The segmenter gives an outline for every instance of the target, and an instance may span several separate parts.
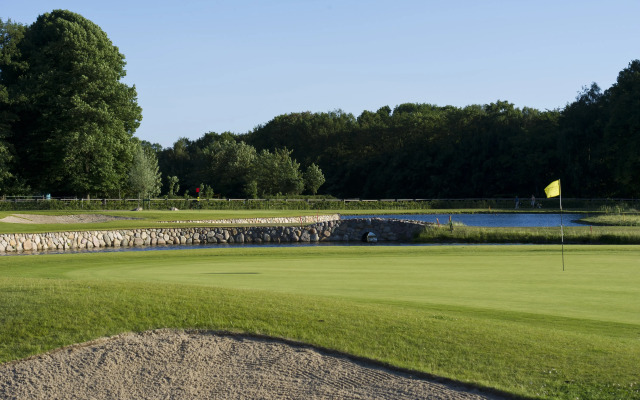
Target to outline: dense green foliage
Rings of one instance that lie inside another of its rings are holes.
[[[324,184],[325,178],[320,169],[317,165],[312,163],[303,174],[304,182],[305,187],[310,194],[315,195],[320,187]]]
[[[318,113],[300,112],[281,115],[245,134],[208,132],[196,140],[181,138],[165,150],[159,144],[148,144],[157,157],[163,185],[161,192],[172,197],[185,193],[194,197],[196,187],[207,187],[207,197],[248,198],[319,193],[344,198],[483,198],[544,196],[543,189],[551,180],[562,179],[564,197],[619,198],[640,197],[640,118],[640,60],[634,60],[620,72],[615,83],[603,93],[596,83],[582,89],[574,102],[561,109],[540,111],[529,107],[518,108],[507,101],[461,107],[408,103],[353,115],[339,111]],[[133,135],[142,118],[135,89],[119,81],[124,77],[124,57],[99,27],[76,13],[60,10],[42,15],[29,27],[0,19],[0,195],[42,193],[120,197],[146,190],[129,187],[137,147]]]
[[[164,180],[164,193],[176,194],[175,185],[183,186],[185,195],[195,195],[194,189],[202,184],[210,186],[217,197],[246,198],[269,197],[279,195],[299,195],[305,192],[313,194],[324,181],[324,175],[317,165],[309,166],[303,173],[298,162],[290,156],[292,151],[287,150],[286,146],[268,150],[257,151],[255,147],[247,144],[230,133],[207,133],[196,142],[182,137],[171,147],[158,152],[159,164],[164,176],[171,177]]]
[[[200,165],[207,165],[212,143],[234,140],[242,144],[244,153],[254,156],[265,150],[275,153],[290,148],[291,162],[310,172],[318,166],[325,183],[306,187],[309,193],[317,192],[343,198],[479,198],[544,196],[543,188],[550,182],[561,177],[566,197],[640,197],[638,174],[640,163],[640,122],[637,111],[640,106],[640,61],[634,60],[619,75],[616,83],[603,93],[595,83],[581,91],[575,101],[561,110],[541,111],[527,107],[521,109],[506,101],[460,108],[427,104],[402,104],[392,109],[386,105],[375,112],[365,111],[358,117],[339,111],[324,113],[303,112],[281,115],[243,135],[208,133],[194,142],[184,138],[160,152],[159,159],[164,175],[175,175],[188,187],[195,187],[198,181],[211,181],[223,196],[248,196],[270,192],[250,186],[261,170],[234,176],[237,166],[224,179],[212,173],[195,178]],[[273,184],[277,189],[269,193],[296,193]]]
[[[635,60],[619,74],[617,82],[603,94],[595,84],[581,92],[575,102],[567,105],[564,110],[540,111],[526,107],[520,109],[505,101],[484,105],[473,105],[462,108],[437,106],[429,104],[401,104],[392,111],[386,106],[375,112],[366,111],[356,118],[343,112],[325,113],[297,113],[280,116],[240,138],[259,148],[273,149],[283,146],[293,149],[292,156],[303,164],[318,163],[327,177],[327,182],[320,191],[343,197],[357,196],[367,198],[406,197],[413,198],[480,197],[544,195],[542,189],[551,181],[561,177],[563,184],[563,194],[572,197],[637,197],[640,193],[638,175],[640,159],[640,122],[637,111],[640,106],[640,61]]]
[[[3,22],[0,18],[0,193],[9,192],[18,193],[20,185],[18,179],[15,174],[15,152],[11,142],[12,131],[10,126],[16,121],[17,117],[12,106],[13,102],[9,95],[8,87],[4,84],[2,77],[7,66],[16,64],[16,68],[22,64],[16,60],[20,54],[17,48],[17,44],[21,41],[24,35],[25,27],[10,20]]]
[[[15,117],[3,123],[9,126],[8,140],[16,158],[16,174],[35,190],[59,194],[101,194],[116,193],[126,182],[133,155],[134,147],[131,139],[141,119],[141,110],[136,101],[136,90],[119,81],[125,76],[125,58],[97,25],[77,14],[62,9],[41,15],[32,25],[24,29],[24,36],[18,39],[15,35],[9,42],[12,55],[9,59],[5,54],[0,67],[0,84],[6,87],[8,110]]]
[[[154,197],[160,194],[161,182],[161,176],[159,169],[155,152],[143,142],[136,145],[133,156],[133,160],[131,168],[129,172],[129,186],[131,191],[138,194],[138,198],[147,198]]]
[[[566,399],[640,399],[637,366],[640,358],[638,293],[640,283],[637,271],[638,247],[574,246],[566,250],[567,271],[561,271],[559,246],[333,247],[306,247],[292,248],[252,248],[8,257],[4,257],[0,270],[0,346],[0,363],[40,353],[49,349],[124,332],[166,327],[242,331],[289,338],[405,367],[533,398]]]

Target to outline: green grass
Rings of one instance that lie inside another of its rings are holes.
[[[423,232],[414,240],[419,243],[523,243],[546,244],[556,244],[561,242],[561,232],[560,227],[475,227],[456,225],[452,232],[446,224],[439,227],[431,226]],[[625,226],[577,226],[563,228],[564,236],[564,242],[570,244],[640,244],[640,231],[637,227]]]
[[[619,214],[609,214],[594,216],[589,217],[584,219],[584,222],[596,225],[623,226],[640,226],[640,215],[636,213],[621,213]]]
[[[562,271],[559,246],[441,246],[343,247],[308,246],[291,248],[247,248],[34,256],[7,256],[0,259],[0,363],[62,346],[125,331],[141,331],[160,327],[193,328],[250,332],[288,338],[527,397],[576,399],[640,398],[638,369],[640,358],[640,246],[565,246],[566,271]]]
[[[129,229],[163,227],[163,228],[172,227],[207,225],[212,224],[176,223],[166,223],[173,221],[205,220],[271,217],[286,217],[333,214],[333,212],[321,212],[309,210],[212,210],[160,211],[155,210],[145,211],[90,211],[86,212],[75,210],[77,211],[26,211],[22,212],[8,211],[0,211],[0,219],[17,214],[60,215],[94,214],[123,217],[131,219],[115,220],[106,222],[94,223],[59,224],[27,224],[0,222],[0,233],[31,233],[65,231],[82,231],[116,229]]]

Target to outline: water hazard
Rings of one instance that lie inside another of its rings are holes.
[[[362,215],[342,216],[343,219],[366,218],[390,218],[420,221],[434,223],[447,224],[450,216],[454,222],[458,222],[468,226],[493,227],[559,227],[561,214],[523,213],[491,213],[493,214],[403,214],[381,215]],[[151,251],[215,248],[272,247],[334,246],[365,246],[369,245],[400,246],[409,246],[442,245],[440,244],[420,244],[385,242],[376,244],[370,244],[357,241],[351,242],[328,242],[292,243],[234,244],[209,244],[187,245],[162,245],[135,247],[81,249],[65,250],[51,250],[11,253],[0,253],[0,255],[28,255],[110,252]],[[578,220],[586,216],[583,214],[562,214],[562,222],[563,226],[579,226]]]
[[[318,246],[322,247],[331,246],[386,246],[434,246],[441,245],[436,243],[432,244],[389,242],[367,243],[359,241],[352,241],[350,242],[298,242],[294,243],[290,242],[282,243],[256,243],[212,244],[208,243],[194,244],[166,245],[141,246],[133,247],[98,247],[90,249],[80,249],[56,250],[52,249],[46,250],[39,250],[24,252],[8,252],[0,253],[0,257],[5,256],[32,255],[66,254],[87,253],[108,253],[131,252],[160,251],[217,248],[215,249],[232,248],[251,248],[282,247],[310,247]]]
[[[450,215],[453,221],[467,226],[486,227],[560,227],[561,223],[561,214],[557,213],[550,214],[546,213],[487,213],[485,214],[416,214],[370,215],[366,216],[360,215],[346,216],[342,216],[343,219],[361,218],[365,217],[378,218],[391,218],[413,220],[433,223],[448,224]],[[565,214],[562,214],[562,225],[567,226],[581,226],[578,220],[586,216],[583,214]]]

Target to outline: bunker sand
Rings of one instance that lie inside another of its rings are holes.
[[[295,343],[243,335],[221,335],[208,332],[188,332],[162,329],[140,333],[129,333],[67,347],[23,360],[0,365],[0,398],[5,399],[217,399],[311,399],[330,398],[353,399],[500,399],[501,397],[449,383],[425,379],[385,368],[379,365]]]
[[[14,214],[1,219],[0,222],[10,223],[31,224],[60,224],[83,223],[95,223],[106,222],[114,220],[131,219],[125,217],[111,216],[96,214],[87,214],[65,215],[58,216],[33,214]]]

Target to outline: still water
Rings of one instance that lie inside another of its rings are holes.
[[[215,244],[148,246],[142,247],[110,248],[80,249],[63,251],[59,250],[36,251],[21,253],[0,253],[0,256],[21,255],[28,255],[73,253],[118,252],[137,251],[182,250],[192,248],[230,248],[253,247],[291,247],[314,246],[357,246],[376,245],[355,241],[350,243],[338,242],[259,244]],[[527,214],[515,213],[495,213],[493,214],[451,214],[453,221],[461,223],[467,226],[498,227],[560,227],[560,214],[541,214],[531,213]],[[364,218],[390,218],[421,221],[434,223],[447,224],[450,214],[409,214],[403,215],[396,214],[392,215],[364,215],[342,216],[343,219]],[[562,222],[564,226],[578,226],[577,220],[586,216],[582,214],[562,214]],[[393,243],[377,243],[377,245],[406,246],[428,246],[441,244],[421,244]]]
[[[375,243],[367,243],[359,241],[352,241],[348,242],[329,242],[263,243],[259,244],[251,243],[218,244],[200,243],[202,244],[167,245],[142,246],[134,247],[104,247],[88,249],[48,250],[21,252],[4,252],[0,253],[0,257],[7,256],[19,256],[40,255],[63,254],[92,253],[108,253],[131,252],[163,251],[174,250],[202,249],[213,248],[217,249],[228,248],[244,248],[287,247],[316,247],[339,246],[439,246],[442,244],[436,243],[431,244],[413,243],[381,242]],[[446,244],[449,245],[458,245],[456,244]]]
[[[449,216],[451,215],[453,221],[467,226],[488,227],[559,227],[561,224],[561,215],[558,213],[554,214],[540,213],[486,213],[488,214],[418,214],[396,215],[342,216],[343,219],[362,218],[364,217],[391,218],[420,221],[433,223],[448,224]],[[564,213],[562,216],[562,224],[565,226],[579,226],[578,220],[586,216],[583,214],[568,214]]]

